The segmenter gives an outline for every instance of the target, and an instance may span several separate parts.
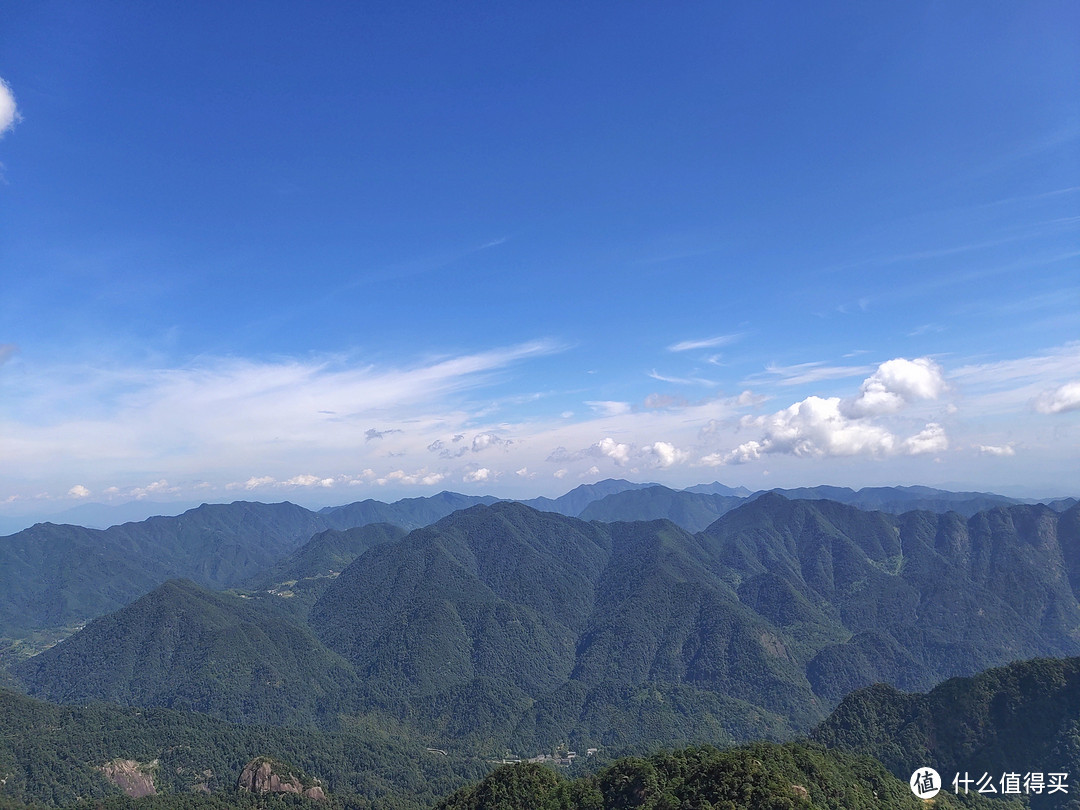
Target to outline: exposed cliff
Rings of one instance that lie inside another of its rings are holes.
[[[126,759],[115,759],[102,766],[101,771],[108,780],[117,786],[128,796],[132,798],[139,798],[157,794],[153,778],[153,773],[158,767],[158,760],[147,763]]]
[[[276,793],[291,793],[315,800],[324,800],[327,796],[314,779],[284,763],[267,757],[259,757],[252,760],[244,767],[237,781],[238,789],[257,794]]]

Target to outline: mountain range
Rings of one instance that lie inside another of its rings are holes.
[[[0,808],[23,810],[22,800],[54,805],[73,804],[78,796],[106,800],[109,808],[207,808],[250,806],[230,790],[236,775],[252,755],[290,761],[294,769],[315,775],[330,792],[332,809],[344,806],[407,810],[430,806],[442,792],[438,810],[532,810],[539,807],[563,810],[693,807],[764,808],[914,808],[927,805],[912,796],[905,782],[913,769],[933,763],[947,782],[934,807],[1073,810],[1078,806],[1075,775],[1080,769],[1080,750],[1074,745],[1080,678],[1080,659],[1041,659],[951,680],[924,694],[905,694],[881,685],[852,694],[804,741],[781,745],[757,743],[721,751],[706,745],[617,759],[604,758],[597,769],[569,769],[583,775],[570,781],[554,769],[535,764],[503,766],[480,778],[492,765],[427,750],[414,743],[375,739],[369,731],[338,733],[232,725],[199,714],[161,709],[138,710],[100,704],[88,707],[59,707],[0,689]],[[1067,772],[1069,792],[988,799],[976,794],[954,796],[949,774],[977,770],[998,774],[1016,771]],[[123,801],[99,764],[125,761],[144,770],[161,793],[149,806],[146,799]]]
[[[430,497],[404,499],[390,504],[369,500],[313,512],[289,503],[269,504],[242,502],[199,506],[175,517],[161,517],[99,529],[43,523],[0,539],[0,646],[41,633],[48,640],[60,639],[85,622],[128,603],[170,578],[186,578],[210,588],[234,587],[256,579],[320,531],[349,529],[382,521],[407,530],[424,526],[470,505],[495,503],[496,498],[444,492]],[[746,499],[763,495],[714,483],[681,490],[620,480],[608,480],[579,486],[557,499],[539,498],[523,502],[540,510],[604,521],[647,520],[665,518],[694,533]],[[920,487],[863,489],[857,492],[845,488],[821,487],[796,491],[800,497],[829,498],[859,506],[897,512],[918,508],[937,512],[958,511],[965,516],[977,504],[1010,505],[1014,500],[986,493],[952,493]],[[1063,512],[1076,503],[1075,499],[1058,499],[1052,507]]]
[[[759,801],[847,807],[861,794],[826,801],[829,784],[850,785],[854,773],[893,796],[919,762],[960,769],[969,762],[1080,770],[1077,657],[1080,653],[1080,506],[1070,499],[1027,505],[981,493],[948,493],[920,488],[791,491],[742,494],[714,484],[683,491],[609,480],[533,506],[453,493],[386,504],[370,501],[313,512],[291,504],[203,505],[184,514],[98,530],[43,524],[0,540],[0,626],[20,653],[0,657],[0,704],[7,736],[0,740],[0,795],[67,803],[81,779],[87,796],[109,793],[95,770],[116,756],[133,763],[176,762],[175,789],[222,788],[221,771],[264,755],[331,783],[346,796],[396,795],[385,807],[415,807],[419,767],[445,792],[509,755],[599,748],[602,763],[620,750],[647,751],[659,745],[729,744],[810,733],[814,743],[743,749],[729,756],[702,749],[618,763],[580,785],[517,771],[460,794],[445,806],[489,807],[481,796],[531,786],[551,793],[551,807],[572,794],[603,807],[680,805],[707,788],[689,788],[691,771],[758,760],[769,774]],[[366,782],[337,757],[347,746],[368,746],[362,757],[414,762]],[[70,733],[75,748],[64,748],[62,731],[78,721],[100,731],[108,747]],[[617,783],[657,787],[645,805],[605,788]],[[29,658],[21,653],[64,626],[71,636]],[[175,760],[180,727],[192,736],[187,761]],[[284,744],[282,733],[304,741],[322,760]],[[870,776],[875,766],[850,756],[872,756],[893,774]],[[72,708],[63,709],[3,690],[11,687]],[[45,761],[59,773],[39,783]],[[935,508],[902,511],[906,502]],[[688,776],[671,784],[672,768]]]
[[[347,552],[362,552],[336,576],[325,575],[300,612],[286,591],[220,595],[191,584],[170,582],[112,615],[92,622],[65,642],[11,668],[30,694],[58,701],[110,700],[128,704],[196,708],[226,719],[338,728],[363,718],[406,728],[435,747],[477,751],[542,750],[567,739],[578,748],[696,740],[717,743],[787,736],[811,728],[848,692],[883,680],[904,689],[925,689],[944,679],[1025,657],[1080,654],[1080,506],[1060,514],[1043,505],[999,507],[966,519],[955,513],[910,512],[897,517],[828,501],[792,501],[773,493],[747,501],[695,535],[668,521],[592,523],[507,502],[473,506],[403,536],[385,526]],[[340,536],[325,531],[308,544],[317,548]],[[291,559],[298,565],[315,553],[302,550]]]

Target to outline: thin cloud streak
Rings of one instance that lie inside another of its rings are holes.
[[[868,374],[874,370],[874,366],[839,366],[827,365],[825,361],[816,361],[785,366],[774,364],[767,365],[765,371],[748,376],[742,383],[749,385],[768,382],[786,386],[804,385],[828,380],[845,379]]]
[[[695,385],[709,387],[714,387],[720,384],[718,382],[704,378],[692,377],[688,378],[663,375],[658,372],[654,369],[647,374],[651,378],[663,382],[685,385]]]
[[[728,345],[737,341],[743,336],[740,332],[734,334],[722,335],[710,338],[697,340],[687,340],[675,343],[668,347],[668,351],[675,352],[681,352],[706,348],[713,348],[721,346]]]
[[[468,415],[453,406],[454,398],[491,382],[514,363],[560,351],[561,345],[552,341],[539,341],[440,360],[408,368],[381,369],[370,366],[351,367],[331,362],[259,362],[230,359],[209,360],[199,367],[158,370],[136,369],[65,369],[40,370],[32,380],[0,381],[7,403],[20,402],[0,418],[0,456],[26,474],[47,477],[59,469],[156,468],[167,463],[187,475],[203,474],[205,467],[259,467],[260,459],[297,457],[371,445],[373,452],[389,453],[398,450],[403,430],[431,429],[433,425],[466,420]],[[372,421],[383,425],[381,441],[368,443]]]

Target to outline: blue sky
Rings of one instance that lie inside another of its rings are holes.
[[[41,3],[7,4],[0,12],[0,164],[0,514],[43,514],[90,501],[251,499],[330,503],[454,490],[516,496],[558,493],[612,475],[682,486],[713,479],[748,486],[925,484],[1055,494],[1080,494],[1080,11],[1074,3],[681,3]]]

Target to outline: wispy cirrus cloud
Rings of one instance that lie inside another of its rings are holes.
[[[534,342],[392,368],[346,362],[341,359],[259,361],[228,358],[205,359],[192,366],[161,369],[114,365],[37,367],[23,363],[18,381],[0,375],[0,394],[8,405],[0,416],[0,456],[28,477],[49,477],[56,468],[102,476],[110,471],[170,468],[173,475],[247,481],[254,467],[286,485],[309,486],[313,481],[285,470],[312,466],[355,467],[357,462],[403,453],[416,441],[431,442],[433,428],[446,432],[469,419],[462,396],[493,381],[517,363],[559,351],[562,346],[549,340]],[[320,483],[336,476],[317,476]]]
[[[874,371],[874,366],[844,366],[830,365],[825,361],[816,361],[790,365],[768,364],[764,371],[751,375],[744,380],[745,384],[764,383],[772,383],[787,386],[810,384],[828,380],[844,379],[863,375]]]
[[[700,349],[713,348],[728,345],[737,341],[743,337],[742,333],[734,333],[732,334],[720,335],[709,338],[686,340],[675,343],[668,346],[668,351],[675,352],[682,352]]]
[[[620,416],[631,412],[632,408],[630,402],[605,400],[601,401],[597,400],[591,400],[585,402],[594,412],[603,416]]]
[[[381,439],[388,435],[403,432],[399,429],[395,428],[383,430],[372,428],[365,431],[365,439],[369,441],[377,439]]]
[[[1062,410],[1049,410],[1069,403],[1068,385],[1076,380],[1080,369],[1080,340],[1069,343],[1026,356],[983,362],[968,363],[949,372],[950,380],[965,397],[966,406],[984,415],[1014,413],[1033,410],[1040,413],[1058,413]]]
[[[654,369],[648,373],[649,377],[658,381],[676,384],[714,387],[718,385],[718,382],[710,379],[697,377],[682,377],[663,375]]]

